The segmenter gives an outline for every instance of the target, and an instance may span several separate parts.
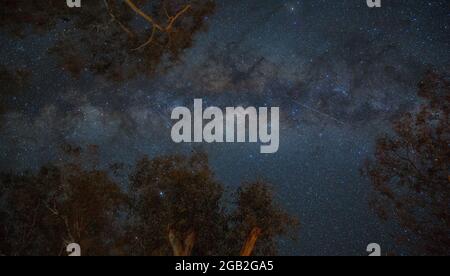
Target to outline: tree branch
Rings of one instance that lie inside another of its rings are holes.
[[[104,0],[104,2],[109,14],[113,20],[114,21],[118,23],[119,25],[129,36],[133,37],[137,36],[119,20],[117,18],[113,13],[107,1],[108,0]]]
[[[54,215],[63,221],[66,228],[67,233],[69,237],[71,240],[70,242],[75,242],[74,238],[71,232],[69,224],[67,217],[61,215],[57,210],[50,207],[47,203],[43,201],[44,204],[49,211]]]
[[[125,3],[133,10],[139,15],[149,22],[160,31],[164,31],[164,29],[158,24],[156,22],[152,17],[148,15],[140,9],[130,0],[125,0]]]
[[[167,27],[166,26],[166,31],[170,31],[178,18],[185,13],[191,8],[191,5],[188,5],[185,7],[177,13],[174,17],[170,17],[170,21]]]
[[[152,43],[156,32],[156,27],[153,27],[152,29],[152,33],[150,37],[147,42],[146,42],[138,47],[134,49],[131,50],[136,51],[146,47],[147,46],[151,43]]]
[[[169,20],[167,25],[165,28],[158,24],[156,22],[153,18],[140,9],[130,0],[125,0],[125,2],[130,8],[147,21],[153,26],[151,37],[143,44],[132,50],[135,51],[144,48],[153,42],[157,30],[163,32],[168,33],[170,42],[170,34],[176,21],[193,6],[189,5],[185,6],[184,8],[177,12],[176,16],[170,16],[168,12],[166,7],[164,6],[165,13]]]

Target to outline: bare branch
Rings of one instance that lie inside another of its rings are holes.
[[[191,5],[188,5],[181,10],[173,17],[171,17],[171,19],[167,27],[166,26],[166,31],[170,31],[175,23],[179,17],[188,11],[191,7]]]
[[[71,238],[71,242],[73,242],[75,241],[72,234],[70,229],[69,224],[67,217],[61,215],[57,210],[52,208],[45,202],[43,202],[47,209],[54,215],[63,221],[66,228],[67,233],[69,237],[70,240]]]
[[[129,36],[133,37],[137,36],[119,20],[117,18],[113,13],[107,1],[108,0],[104,0],[104,2],[109,14],[113,20],[114,21],[118,23],[119,25]]]
[[[147,46],[151,43],[152,43],[156,32],[156,27],[153,27],[151,36],[150,36],[149,40],[140,46],[134,49],[131,50],[136,51],[146,47]]]
[[[187,5],[182,9],[174,16],[170,16],[164,4],[164,9],[165,13],[169,20],[167,25],[164,29],[161,25],[157,24],[155,20],[150,16],[137,7],[131,0],[125,0],[126,4],[138,14],[146,20],[151,23],[153,27],[151,37],[143,44],[132,50],[135,51],[144,48],[153,42],[157,30],[158,30],[169,34],[169,42],[170,40],[170,34],[172,30],[174,25],[178,19],[192,7],[191,5]]]
[[[164,9],[165,13],[165,14],[169,21],[171,18],[171,17],[168,12],[166,5],[166,1],[164,1],[163,4]]]
[[[142,17],[149,22],[160,31],[164,31],[164,29],[158,24],[156,22],[152,17],[148,15],[140,9],[130,0],[125,0],[125,3],[138,14]]]

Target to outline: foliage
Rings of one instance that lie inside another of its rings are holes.
[[[163,0],[153,1],[139,0],[134,2],[130,0],[106,0],[84,1],[81,8],[73,9],[67,7],[66,1],[56,0],[43,1],[39,0],[5,0],[0,11],[0,31],[20,39],[32,33],[43,35],[49,33],[57,39],[50,52],[56,55],[60,61],[63,68],[77,77],[85,70],[103,76],[109,79],[119,81],[131,78],[138,74],[153,75],[158,68],[163,69],[169,67],[179,60],[186,49],[192,47],[195,35],[204,29],[208,17],[214,12],[215,6],[214,2],[210,0]]]
[[[247,183],[240,187],[237,193],[237,207],[231,217],[232,229],[230,237],[230,244],[236,246],[242,244],[238,241],[244,240],[251,231],[256,228],[263,229],[258,242],[254,250],[254,254],[266,256],[269,255],[276,255],[278,251],[277,237],[287,236],[295,240],[296,231],[299,225],[298,220],[285,212],[274,200],[274,194],[271,186],[264,182],[260,181],[251,183]],[[241,248],[234,248],[235,251]]]
[[[75,242],[80,244],[85,255],[102,255],[109,254],[116,234],[119,211],[125,199],[124,195],[118,186],[113,182],[105,171],[98,170],[84,163],[71,162],[63,165],[50,165],[42,167],[37,173],[28,172],[16,174],[12,173],[3,173],[0,178],[1,192],[1,209],[0,213],[1,225],[0,253],[7,255],[65,255],[66,245]]]
[[[449,174],[450,154],[449,146],[450,136],[449,114],[450,108],[450,83],[447,77],[438,74],[430,71],[419,85],[419,95],[427,101],[417,113],[408,113],[394,124],[394,135],[386,135],[378,141],[374,160],[368,162],[365,172],[371,179],[375,192],[372,199],[371,204],[381,218],[385,220],[392,218],[402,226],[403,232],[398,238],[412,246],[418,254],[427,255],[450,255],[450,197]]]
[[[216,180],[204,153],[194,153],[191,157],[177,156],[165,156],[152,159],[144,158],[135,165],[126,181],[121,181],[108,170],[98,170],[98,148],[93,146],[86,151],[76,147],[65,146],[63,162],[42,167],[38,172],[14,173],[3,173],[0,178],[0,255],[63,255],[67,244],[74,242],[81,244],[82,255],[238,255],[253,227],[263,231],[254,249],[251,245],[249,251],[256,255],[276,255],[276,240],[297,227],[295,221],[275,203],[273,193],[266,183],[245,184],[238,192],[237,205],[226,204],[223,185]],[[121,166],[113,166],[115,173]]]

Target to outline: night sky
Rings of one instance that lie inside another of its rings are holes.
[[[441,71],[450,70],[450,1],[383,0],[383,8],[369,10],[365,0],[311,0],[293,1],[261,0],[217,0],[217,12],[208,19],[208,31],[197,34],[194,46],[185,53],[181,63],[164,74],[153,78],[141,77],[122,83],[112,82],[86,72],[78,80],[62,70],[55,58],[48,54],[48,49],[56,42],[58,29],[42,36],[33,35],[17,41],[0,34],[0,63],[10,68],[33,70],[31,86],[8,102],[13,106],[3,117],[0,132],[0,170],[33,169],[58,158],[59,145],[66,143],[81,145],[99,144],[104,162],[123,162],[131,164],[140,157],[174,153],[189,153],[195,148],[206,150],[217,177],[232,190],[242,182],[262,178],[270,181],[275,188],[277,198],[290,213],[299,216],[302,225],[297,243],[280,241],[280,252],[285,255],[366,255],[366,246],[373,242],[379,243],[385,251],[394,249],[403,253],[389,237],[395,227],[382,224],[368,207],[369,182],[359,174],[364,161],[372,156],[376,137],[390,130],[390,121],[403,112],[414,110],[419,104],[416,85],[427,70],[433,68]],[[174,144],[170,137],[172,109],[178,106],[192,106],[194,98],[203,98],[204,106],[279,106],[281,114],[280,129],[280,150],[275,154],[264,155],[259,153],[259,144]]]

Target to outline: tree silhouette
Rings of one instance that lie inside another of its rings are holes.
[[[195,34],[204,29],[208,17],[214,12],[215,6],[214,2],[210,0],[160,0],[156,1],[136,0],[108,0],[84,1],[82,8],[72,9],[67,7],[66,1],[54,0],[45,1],[37,0],[5,0],[0,11],[0,31],[12,35],[16,38],[22,38],[33,32],[41,35],[51,31],[56,38],[56,43],[50,52],[56,55],[64,69],[77,77],[84,71],[89,71],[117,81],[133,78],[137,74],[153,75],[156,69],[163,69],[171,66],[180,58],[184,51],[192,46]]]
[[[216,181],[208,164],[208,159],[205,154],[196,152],[192,157],[173,156],[158,158],[152,160],[144,159],[140,161],[131,177],[131,183],[132,221],[130,231],[126,236],[134,238],[135,244],[131,247],[138,250],[132,254],[145,255],[230,255],[271,255],[276,254],[276,239],[289,233],[297,227],[296,220],[283,211],[274,201],[274,197],[268,184],[261,182],[246,184],[238,191],[236,204],[227,204],[224,198],[223,185]],[[169,241],[171,248],[167,247]],[[231,208],[235,210],[230,213]]]
[[[83,255],[100,255],[111,254],[114,247],[114,240],[117,233],[117,217],[125,198],[119,187],[113,182],[105,171],[98,170],[91,162],[92,158],[92,151],[83,154],[80,148],[67,148],[74,159],[64,164],[43,166],[37,173],[28,172],[16,174],[10,173],[2,173],[0,180],[0,195],[2,204],[0,213],[1,225],[0,253],[6,255],[65,255],[66,246],[71,243],[79,243],[82,248]]]
[[[238,192],[236,204],[231,204],[226,198],[223,185],[215,179],[205,153],[195,152],[190,157],[178,156],[165,156],[152,159],[144,158],[134,166],[127,180],[114,174],[121,170],[119,165],[111,166],[111,170],[99,170],[98,165],[98,148],[94,146],[84,150],[71,146],[64,146],[64,156],[61,162],[43,167],[38,172],[16,173],[2,173],[0,179],[0,255],[58,255],[65,254],[66,245],[73,242],[81,244],[83,255],[171,255],[179,256],[196,255],[276,255],[276,240],[296,228],[295,220],[278,206],[268,185],[262,182],[244,185]]]
[[[398,222],[403,230],[402,234],[398,237],[400,241],[406,242],[417,254],[426,255],[450,255],[450,230],[449,185],[450,179],[449,174],[450,154],[449,146],[450,136],[449,114],[450,106],[450,83],[448,77],[440,75],[434,72],[429,72],[419,85],[419,95],[427,101],[417,113],[408,113],[398,121],[394,123],[394,134],[385,136],[378,141],[376,150],[375,159],[367,163],[364,173],[370,177],[375,191],[370,203],[382,220],[391,218]]]
[[[220,204],[223,193],[223,187],[213,178],[213,174],[208,165],[206,155],[198,153],[189,158],[178,156],[173,156],[158,158],[151,160],[145,158],[138,163],[135,170],[130,177],[132,212],[132,223],[128,236],[133,238],[136,245],[132,247],[138,250],[133,254],[144,255],[178,255],[181,251],[188,255],[192,254],[201,255],[212,255],[220,250],[220,241],[225,241],[224,230],[225,215]],[[184,252],[185,241],[196,236],[194,252]],[[172,244],[172,248],[167,245]]]
[[[276,255],[278,251],[277,238],[287,236],[295,239],[295,235],[299,225],[297,219],[286,213],[274,200],[273,192],[269,184],[261,181],[251,183],[247,183],[240,187],[237,193],[237,207],[230,219],[231,226],[230,244],[234,251],[241,250],[241,255],[250,255],[250,254],[267,256],[268,255]],[[247,238],[247,242],[242,247],[242,242]],[[252,240],[256,240],[256,245]]]

